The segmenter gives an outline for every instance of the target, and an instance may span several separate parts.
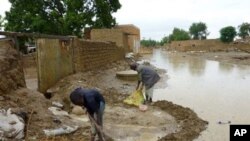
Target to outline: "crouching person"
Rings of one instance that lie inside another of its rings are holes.
[[[94,141],[97,133],[100,141],[104,141],[103,126],[103,115],[105,107],[105,101],[103,97],[100,93],[100,92],[94,89],[76,88],[72,93],[71,91],[70,98],[71,102],[76,105],[83,107],[81,108],[86,108],[92,126],[91,129],[91,141]]]

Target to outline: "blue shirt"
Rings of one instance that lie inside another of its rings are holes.
[[[87,110],[90,115],[92,115],[98,111],[100,107],[100,102],[103,102],[105,105],[105,101],[103,97],[100,93],[100,92],[94,89],[88,89],[78,88],[74,91],[82,95],[83,97],[84,103],[83,105]]]

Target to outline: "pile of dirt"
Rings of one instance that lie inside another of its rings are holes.
[[[23,71],[20,62],[19,56],[17,51],[11,47],[11,46],[8,41],[1,41],[0,44],[0,86],[0,94],[2,94],[10,92],[11,90],[15,90],[21,87],[25,87],[25,81]]]
[[[178,123],[181,124],[182,129],[181,130],[180,132],[174,133],[171,134],[159,140],[162,141],[170,141],[168,140],[177,141],[183,141],[183,140],[187,141],[191,141],[199,135],[200,133],[201,132],[206,129],[206,124],[207,126],[208,122],[203,120],[198,117],[196,113],[194,113],[191,109],[182,107],[171,102],[165,101],[159,101],[157,102],[153,105],[159,107],[163,110],[166,111],[170,114],[175,117]]]

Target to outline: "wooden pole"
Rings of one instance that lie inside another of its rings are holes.
[[[69,40],[75,36],[69,36],[53,35],[44,34],[36,33],[28,33],[14,32],[10,32],[0,31],[0,35],[3,35],[13,37],[23,37],[38,38],[45,38],[58,39],[65,40]]]

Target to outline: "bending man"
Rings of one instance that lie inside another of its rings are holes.
[[[131,65],[130,63],[130,68],[138,72],[138,78],[139,76],[138,83],[136,89],[138,90],[143,88],[144,85],[145,89],[145,98],[146,96],[145,102],[152,102],[153,93],[154,85],[159,81],[160,77],[154,69],[149,66],[144,65],[140,65],[136,63],[132,63]]]

